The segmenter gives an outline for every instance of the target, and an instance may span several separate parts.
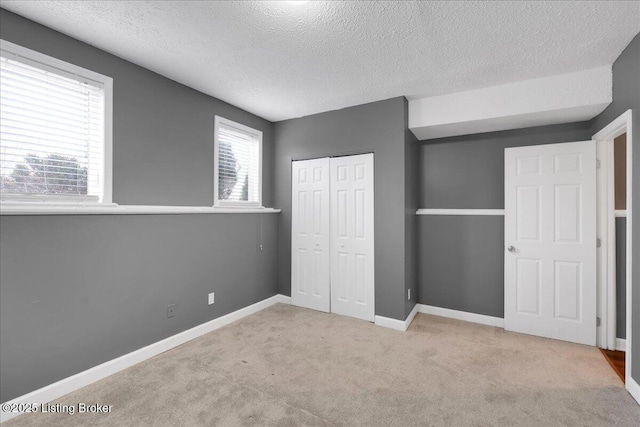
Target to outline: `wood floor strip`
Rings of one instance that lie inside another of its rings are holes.
[[[625,352],[619,351],[600,349],[605,358],[612,368],[620,378],[624,384],[625,381]]]

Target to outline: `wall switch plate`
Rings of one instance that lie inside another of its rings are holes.
[[[175,303],[167,306],[167,317],[170,318],[175,316],[175,311],[176,305]]]
[[[411,289],[408,289],[408,295],[407,299],[410,300],[411,298]]]
[[[208,294],[208,304],[210,305],[214,304],[214,294],[213,292]]]

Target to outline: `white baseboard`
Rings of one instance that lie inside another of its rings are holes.
[[[405,322],[400,320],[395,319],[376,315],[374,318],[375,325],[385,327],[392,329],[401,331],[405,331]]]
[[[485,315],[455,310],[422,304],[417,304],[418,312],[433,315],[455,319],[486,325],[504,328],[504,319]]]
[[[627,347],[625,339],[617,338],[616,337],[615,345],[615,349],[618,351],[624,351],[626,352]]]
[[[418,311],[418,305],[416,304],[410,313],[404,321],[377,315],[375,317],[375,325],[390,328],[396,330],[402,331],[406,331],[415,317]]]
[[[410,326],[411,324],[418,312],[418,304],[415,304],[412,310],[409,315],[405,321],[406,326],[405,329],[406,331]]]
[[[290,297],[279,294],[187,330],[142,348],[79,373],[34,391],[6,402],[8,404],[32,403],[41,404],[50,402],[63,396],[134,365],[185,343],[209,332],[213,331],[278,303],[290,304]],[[19,412],[8,412],[0,411],[0,423],[21,414]]]
[[[274,296],[274,298],[277,298],[277,302],[285,304],[291,305],[291,298],[292,297],[281,294],[277,294],[279,295]]]
[[[640,403],[640,386],[631,376],[627,376],[626,378],[625,387],[627,390],[636,401],[639,405]]]

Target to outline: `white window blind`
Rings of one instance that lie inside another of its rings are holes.
[[[0,192],[3,199],[52,200],[77,199],[98,202],[102,188],[103,160],[105,129],[105,91],[103,85],[46,65],[3,51],[0,57]]]
[[[217,162],[216,169],[217,205],[229,204],[244,205],[260,205],[261,201],[260,194],[260,157],[261,133],[246,127],[221,118],[216,118],[216,144]]]

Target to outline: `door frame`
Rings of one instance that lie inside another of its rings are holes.
[[[601,324],[597,336],[597,346],[603,348],[615,348],[616,332],[615,326],[616,316],[615,299],[616,295],[615,258],[615,206],[612,205],[614,188],[613,175],[613,140],[622,134],[627,133],[626,149],[626,165],[627,169],[626,184],[626,205],[627,209],[626,232],[626,323],[625,388],[630,391],[631,382],[632,318],[632,209],[632,143],[633,139],[632,128],[632,111],[630,108],[594,135],[592,139],[597,143],[599,160],[601,152],[605,158],[601,160],[597,181],[598,195],[597,199],[598,207],[598,227],[603,233],[598,235],[602,240],[601,252],[602,256],[598,257],[598,274],[603,281],[598,293],[598,306],[600,313]]]
[[[625,350],[617,345],[617,306],[616,302],[617,288],[616,243],[617,239],[616,230],[616,222],[614,213],[615,207],[614,154],[614,140],[618,135],[611,138],[596,140],[598,161],[597,178],[597,236],[598,240],[597,267],[597,298],[598,302],[597,315],[600,321],[599,328],[597,332],[597,347],[613,350]]]

